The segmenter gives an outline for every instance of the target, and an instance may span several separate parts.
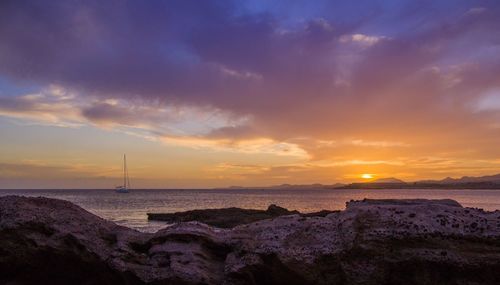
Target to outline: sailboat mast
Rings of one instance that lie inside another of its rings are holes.
[[[126,160],[126,156],[124,153],[124,165],[123,169],[124,173],[123,172],[124,176],[123,178],[124,183],[123,184],[125,188],[127,187],[126,180],[126,173],[127,169]]]

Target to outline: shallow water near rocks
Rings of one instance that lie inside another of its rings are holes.
[[[174,190],[176,189],[153,190],[143,189],[132,190],[126,194],[116,193],[112,190],[66,190],[0,190],[0,196],[10,195],[41,196],[66,200],[72,202],[101,217],[138,230],[148,232],[154,232],[167,225],[162,222],[147,221],[147,212],[173,212],[197,209],[235,207],[257,209],[265,209],[272,203],[291,210],[297,210],[301,212],[312,212],[324,209],[329,210],[343,210],[347,201],[367,198],[374,199],[412,199],[416,198],[433,199],[452,199],[457,201],[465,207],[473,207],[491,211],[500,209],[500,190],[486,190],[398,189],[357,190],[351,189],[309,189],[305,190],[283,189],[200,189],[193,190],[185,189]]]

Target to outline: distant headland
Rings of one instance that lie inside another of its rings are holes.
[[[420,181],[407,182],[397,178],[381,178],[366,182],[357,182],[345,184],[344,183],[326,184],[321,184],[317,183],[313,184],[286,184],[258,187],[254,187],[232,186],[227,188],[232,189],[313,189],[500,189],[500,174],[493,175],[474,177],[464,176],[460,178],[454,178],[448,177],[441,180],[418,180]]]

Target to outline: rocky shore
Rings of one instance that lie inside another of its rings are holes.
[[[293,214],[258,221],[228,229],[223,229],[196,222],[179,223],[152,234],[139,232],[102,219],[69,202],[54,199],[7,196],[0,198],[0,284],[500,284],[500,211],[486,212],[479,209],[464,208],[453,200],[366,200],[349,202],[345,211],[310,217]]]
[[[330,211],[324,210],[319,212],[303,214],[297,211],[291,211],[273,204],[265,210],[246,209],[236,208],[209,209],[188,211],[172,213],[148,213],[148,220],[160,221],[164,221],[171,224],[176,223],[196,221],[212,226],[223,228],[232,228],[236,226],[250,223],[262,220],[274,218],[289,215],[300,215],[304,217],[324,216],[337,211]]]

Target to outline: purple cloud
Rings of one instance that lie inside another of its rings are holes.
[[[244,124],[218,124],[199,135],[209,139],[232,139],[265,138],[287,142],[304,137],[317,141],[342,139],[429,144],[431,139],[462,140],[470,144],[491,145],[500,140],[497,127],[498,115],[493,112],[478,112],[476,107],[482,94],[499,87],[500,55],[500,35],[497,31],[500,21],[500,4],[487,1],[465,2],[374,2],[366,6],[368,12],[354,18],[353,7],[346,2],[335,5],[302,3],[291,5],[288,11],[283,5],[261,9],[251,1],[242,6],[229,1],[53,1],[47,3],[33,1],[2,1],[0,8],[0,74],[11,79],[45,85],[55,84],[74,91],[80,100],[98,100],[95,104],[79,104],[77,108],[83,118],[92,122],[106,122],[120,125],[143,126],[155,134],[169,134],[161,116],[140,113],[134,102],[150,110],[176,106],[215,110],[237,120],[248,118]],[[0,99],[0,107],[21,112],[34,108],[24,101]],[[109,105],[106,100],[127,100],[127,107]],[[295,15],[297,5],[309,8],[302,18]],[[328,151],[315,153],[318,158],[324,157]],[[354,20],[348,21],[342,11],[350,14]],[[473,139],[478,136],[486,138],[487,142]],[[291,21],[287,13],[300,20]],[[313,152],[314,147],[300,145]]]

